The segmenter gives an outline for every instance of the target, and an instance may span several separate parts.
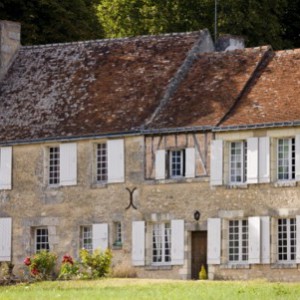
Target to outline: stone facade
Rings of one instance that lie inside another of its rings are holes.
[[[97,223],[108,223],[108,246],[113,249],[114,259],[114,264],[127,263],[131,264],[132,240],[132,222],[142,220],[146,221],[149,227],[156,222],[169,221],[176,219],[184,219],[185,233],[185,263],[181,266],[152,266],[151,259],[151,230],[147,232],[145,267],[137,267],[138,275],[142,277],[181,278],[189,278],[191,265],[189,252],[190,234],[191,230],[206,230],[206,217],[213,214],[215,202],[207,206],[207,201],[211,198],[208,176],[185,179],[171,179],[158,181],[154,179],[145,180],[144,175],[145,156],[144,154],[145,140],[143,136],[125,138],[125,183],[98,184],[94,182],[95,172],[95,144],[104,139],[77,141],[77,163],[78,181],[76,186],[57,186],[53,187],[48,185],[48,148],[60,144],[60,142],[13,146],[12,190],[1,191],[1,217],[12,217],[12,261],[17,267],[21,267],[24,257],[35,253],[35,239],[34,232],[36,228],[48,228],[50,250],[54,251],[60,256],[68,252],[78,258],[80,246],[80,227]],[[114,236],[113,230],[114,222],[122,222],[122,247],[113,247]],[[137,210],[132,207],[126,210],[130,198],[126,188],[131,189],[136,188],[133,194],[133,203]],[[197,223],[193,217],[193,212],[198,209],[202,212],[201,219]],[[170,140],[175,136],[169,136]]]
[[[48,228],[50,250],[61,256],[67,252],[78,258],[80,246],[80,227],[98,223],[108,224],[108,245],[113,251],[115,264],[132,264],[132,223],[136,221],[146,221],[145,244],[145,265],[135,267],[139,277],[187,279],[191,278],[192,260],[192,233],[196,231],[206,232],[208,228],[207,222],[208,218],[221,218],[221,252],[220,264],[208,264],[208,270],[210,279],[239,279],[266,278],[270,280],[298,280],[299,269],[296,262],[283,263],[278,261],[277,220],[281,218],[296,218],[300,213],[299,203],[300,195],[297,185],[294,181],[282,183],[274,179],[270,183],[233,185],[228,183],[228,167],[224,169],[224,186],[210,186],[209,174],[205,175],[196,173],[194,178],[169,178],[158,180],[145,176],[153,166],[150,158],[153,151],[152,143],[157,146],[161,138],[160,148],[170,149],[200,145],[200,149],[210,149],[211,134],[206,133],[143,137],[141,135],[125,137],[125,183],[109,183],[99,184],[95,183],[95,145],[108,139],[97,139],[76,141],[77,147],[77,184],[73,186],[48,186],[48,148],[61,143],[57,142],[13,146],[12,189],[0,192],[1,217],[12,217],[12,261],[20,268],[25,256],[35,253],[35,228]],[[270,264],[233,263],[228,260],[228,220],[242,220],[255,216],[270,216]],[[182,265],[158,265],[152,263],[152,240],[153,224],[172,221],[173,220],[184,220],[184,261]],[[253,137],[269,136],[275,146],[277,137],[290,137],[300,133],[300,129],[288,129],[247,131],[232,133],[217,133],[214,139],[223,139],[224,144]],[[122,222],[122,247],[114,247],[114,222]],[[271,151],[271,168],[276,174],[276,148]],[[133,205],[127,209],[131,196],[126,188],[130,190],[136,189],[133,193]],[[199,221],[194,220],[194,213],[197,209],[202,214]],[[224,165],[228,164],[227,158],[230,152],[226,150],[223,157]],[[207,169],[210,170],[209,152],[202,151],[206,153]]]

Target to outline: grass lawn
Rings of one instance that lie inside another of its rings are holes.
[[[26,284],[21,284],[14,286],[6,286],[0,287],[0,299],[20,299],[24,300],[28,299],[32,300],[36,299],[40,300],[55,299],[73,299],[71,300],[84,299],[88,300],[95,299],[108,299],[137,300],[152,299],[159,300],[164,299],[177,300],[189,299],[187,300],[200,299],[231,299],[261,299],[265,300],[272,299],[300,299],[300,283],[270,283],[262,281],[237,282],[223,281],[183,281],[161,280],[137,279],[103,279],[92,281],[69,281],[41,282],[28,285]]]

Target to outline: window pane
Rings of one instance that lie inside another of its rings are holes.
[[[38,228],[36,229],[35,230],[35,246],[36,252],[39,252],[41,250],[49,250],[48,230],[47,228]]]
[[[89,251],[92,251],[93,247],[92,242],[92,226],[82,226],[80,229],[80,247],[85,249]]]
[[[296,258],[296,220],[295,218],[287,218],[283,219],[278,219],[278,260],[281,261],[287,261],[285,262],[294,261]]]
[[[58,147],[50,147],[49,150],[49,183],[50,185],[55,184],[59,184],[60,176],[59,170],[60,162],[60,148]]]
[[[160,224],[153,224],[152,235],[152,259],[153,263],[167,263],[171,262],[171,228],[170,223],[162,223]]]
[[[107,181],[107,147],[106,143],[99,143],[101,144],[97,144],[97,151],[96,155],[97,163],[97,168],[96,172],[97,172],[96,176],[97,182],[100,182]]]
[[[247,165],[246,160],[247,162],[247,143],[245,142],[232,142],[230,145],[230,181],[233,183],[239,183],[244,182],[246,181]]]

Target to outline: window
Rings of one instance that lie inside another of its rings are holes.
[[[285,262],[295,261],[296,257],[296,218],[291,218],[289,219],[278,219],[278,261]]]
[[[92,232],[92,226],[82,226],[80,232],[80,243],[81,248],[83,248],[89,251],[92,251],[93,249]]]
[[[153,224],[152,237],[153,237],[152,242],[152,261],[154,264],[171,263],[171,228],[170,223],[163,223],[159,224]]]
[[[59,184],[60,180],[60,148],[58,147],[50,147],[49,150],[49,183],[50,185],[54,185]]]
[[[122,227],[121,222],[114,222],[114,241],[113,246],[122,246]]]
[[[49,246],[48,229],[46,228],[36,228],[35,231],[35,252],[38,252],[42,250],[46,250],[49,251]]]
[[[97,163],[96,174],[96,178],[97,182],[106,182],[107,180],[107,147],[106,143],[99,143],[101,144],[97,144],[97,151],[96,155]]]
[[[248,261],[248,220],[230,220],[229,223],[229,262],[239,263],[240,262],[244,262]]]
[[[278,180],[294,180],[295,178],[295,138],[286,138],[282,139],[278,139]]]
[[[185,152],[184,150],[175,150],[173,151],[169,151],[169,172],[170,178],[183,177],[185,172],[184,171]]]
[[[230,182],[233,183],[242,183],[247,181],[247,142],[245,141],[241,141],[239,142],[231,142],[230,147]]]

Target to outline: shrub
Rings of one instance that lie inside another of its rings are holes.
[[[137,277],[137,274],[136,269],[127,263],[122,263],[117,265],[112,269],[111,276],[117,278],[133,278]]]
[[[199,279],[202,280],[206,280],[207,278],[207,274],[204,264],[203,266],[202,264],[201,269],[199,273]]]
[[[92,253],[85,249],[80,250],[80,257],[83,269],[82,273],[82,277],[85,278],[96,278],[105,277],[109,273],[112,256],[112,252],[108,249],[103,252],[97,249]]]
[[[68,280],[73,279],[79,276],[79,266],[78,262],[74,262],[72,257],[71,256],[66,254],[63,257],[58,278],[64,280]]]
[[[18,282],[18,280],[14,274],[13,271],[14,265],[10,262],[1,262],[0,265],[1,266],[0,271],[0,285],[9,285]]]
[[[54,268],[56,263],[57,257],[55,253],[49,252],[45,250],[42,250],[34,255],[31,259],[31,257],[27,257],[24,259],[24,263],[28,268],[30,272],[29,272],[32,277],[38,280],[48,280],[53,278]]]

